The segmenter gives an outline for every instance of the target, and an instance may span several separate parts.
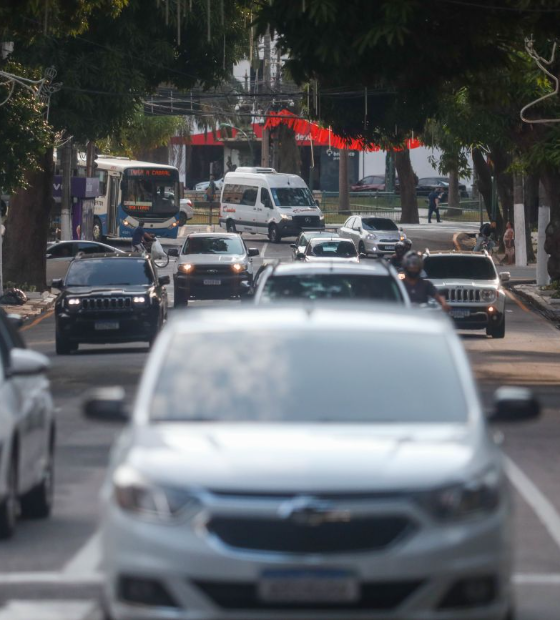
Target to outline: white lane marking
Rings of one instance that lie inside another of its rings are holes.
[[[102,573],[96,573],[77,575],[66,574],[62,572],[14,572],[12,573],[0,573],[0,585],[44,584],[86,585],[91,584],[95,585],[102,583]]]
[[[560,516],[552,504],[548,499],[523,471],[509,458],[505,456],[506,471],[509,478],[512,483],[541,521],[560,550]]]
[[[97,603],[94,601],[71,601],[67,600],[63,601],[36,601],[32,602],[23,600],[11,600],[0,612],[0,620],[84,620],[94,612],[97,608]]]
[[[62,570],[63,574],[76,576],[85,575],[89,575],[95,573],[99,567],[101,562],[101,534],[97,530],[68,562],[64,566]]]
[[[560,586],[560,574],[527,574],[519,573],[514,575],[512,580],[515,585],[551,585]]]
[[[266,252],[268,247],[268,243],[265,243],[263,247],[262,254],[261,252],[261,256],[264,260],[265,254]]]

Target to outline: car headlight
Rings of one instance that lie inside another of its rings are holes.
[[[400,241],[404,241],[406,238],[406,236],[401,234],[399,238]]]
[[[483,289],[481,292],[481,300],[486,303],[490,303],[495,301],[497,296],[495,291],[491,289]]]
[[[133,299],[133,303],[138,304],[144,304],[147,302],[147,298],[144,296],[134,296]]]
[[[293,219],[291,215],[281,214],[281,219],[286,220],[291,220]]]
[[[235,273],[239,273],[247,270],[247,266],[243,264],[237,263],[233,264],[232,264],[231,268]]]
[[[194,265],[189,263],[179,264],[178,271],[179,271],[186,274],[192,273],[194,270]]]
[[[319,217],[320,220],[324,220],[325,218],[325,217],[322,213]]]
[[[489,469],[468,482],[452,485],[420,495],[420,502],[438,521],[455,521],[488,514],[494,511],[500,505],[502,481],[500,473],[495,469]]]
[[[367,240],[376,240],[377,238],[378,237],[374,234],[368,234],[366,237]]]
[[[153,483],[128,466],[121,466],[115,473],[113,479],[113,495],[117,504],[122,510],[136,514],[141,517],[160,520],[170,520],[176,518],[191,518],[198,514],[202,508],[201,501],[194,495],[183,489]]]
[[[81,304],[81,300],[78,298],[68,298],[67,301],[68,306],[71,307],[76,307],[80,305]]]

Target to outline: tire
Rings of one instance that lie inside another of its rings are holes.
[[[364,241],[360,241],[358,249],[358,253],[366,255],[367,254],[365,246],[363,242]]]
[[[21,513],[23,517],[35,519],[41,519],[48,518],[52,511],[54,491],[54,439],[51,439],[48,458],[43,480],[23,497],[21,501]]]
[[[17,491],[17,456],[14,454],[11,460],[10,467],[8,474],[8,492],[7,496],[0,505],[0,539],[8,539],[14,535],[19,512],[19,505]]]
[[[187,222],[187,216],[185,212],[181,211],[178,216],[178,227],[183,227]]]
[[[55,339],[56,353],[59,355],[68,355],[77,350],[79,345],[71,342],[57,333]]]
[[[505,337],[505,326],[506,328],[505,316],[498,325],[492,325],[488,327],[486,331],[487,335],[497,339],[501,339]]]
[[[188,304],[188,298],[186,294],[182,291],[180,289],[176,289],[175,292],[174,303],[174,307],[176,308],[182,306],[187,306]]]
[[[154,259],[154,264],[159,268],[165,268],[169,263],[169,256],[165,253],[165,258],[161,257],[157,259]]]
[[[280,243],[281,241],[281,235],[277,225],[276,224],[272,224],[269,226],[269,230],[268,234],[269,240],[273,243]]]
[[[226,222],[226,231],[229,233],[234,233],[238,232],[236,230],[235,223],[230,219],[229,218]]]
[[[105,237],[102,231],[102,225],[101,221],[98,217],[94,217],[92,236],[94,241],[101,242],[105,242]]]

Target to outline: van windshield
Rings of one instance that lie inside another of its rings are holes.
[[[301,188],[288,188],[270,188],[276,205],[280,207],[285,208],[296,206],[316,207],[311,191],[307,187]]]

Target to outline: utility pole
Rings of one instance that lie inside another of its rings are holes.
[[[344,148],[339,150],[339,213],[346,213],[350,211],[349,196],[348,167],[348,150]]]
[[[265,92],[269,93],[271,86],[271,41],[270,28],[267,28],[263,38],[263,79]],[[261,167],[270,167],[270,133],[269,129],[264,128],[262,136],[261,163]],[[266,112],[270,111],[267,104]]]
[[[88,141],[86,149],[86,177],[93,177],[95,168],[95,159],[96,155],[95,150],[95,141]]]
[[[61,240],[72,240],[71,199],[72,155],[72,140],[71,138],[62,146],[61,151],[62,183],[61,186]]]
[[[547,267],[548,256],[544,249],[544,245],[546,236],[545,232],[546,228],[550,222],[550,206],[545,206],[547,201],[545,192],[542,184],[540,181],[539,186],[538,226],[537,255],[537,261],[536,282],[538,286],[547,286],[550,282],[550,278]]]
[[[516,266],[527,266],[527,245],[525,225],[525,212],[524,203],[523,180],[523,174],[517,170],[514,174],[514,214],[515,236],[515,262]]]

